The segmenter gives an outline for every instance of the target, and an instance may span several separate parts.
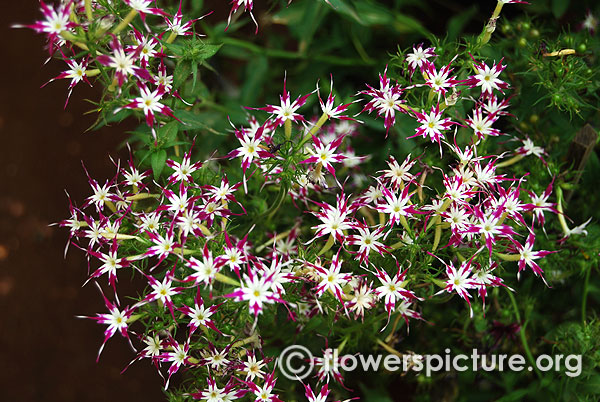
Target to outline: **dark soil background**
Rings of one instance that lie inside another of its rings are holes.
[[[123,375],[118,374],[135,357],[124,339],[117,335],[109,341],[98,364],[95,357],[103,339],[104,327],[90,320],[75,319],[75,315],[92,315],[105,310],[101,296],[93,285],[82,287],[87,275],[87,264],[83,253],[72,246],[65,260],[63,252],[68,235],[68,230],[47,226],[68,217],[68,202],[64,189],[79,203],[91,193],[81,163],[82,158],[91,175],[102,181],[114,175],[115,169],[108,157],[109,153],[115,156],[125,129],[123,125],[95,132],[83,133],[94,121],[92,115],[82,116],[92,106],[83,99],[97,99],[98,93],[80,84],[75,89],[69,106],[63,110],[68,80],[53,82],[41,90],[40,85],[58,74],[64,65],[54,60],[44,66],[47,55],[43,50],[44,38],[27,29],[9,29],[12,23],[31,23],[40,17],[38,1],[30,0],[21,2],[4,1],[0,21],[0,40],[3,57],[1,67],[2,87],[0,91],[0,381],[0,401],[163,401],[162,381],[148,361],[135,364]]]

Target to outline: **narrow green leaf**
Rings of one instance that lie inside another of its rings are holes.
[[[201,60],[205,60],[215,55],[219,50],[222,46],[224,44],[203,44],[200,48],[200,53],[198,59]]]
[[[185,52],[185,48],[183,45],[179,44],[162,42],[163,45],[171,52],[177,56],[183,56]]]
[[[397,14],[393,26],[395,30],[401,33],[412,33],[416,32],[424,36],[429,36],[430,32],[417,20],[413,18],[406,15],[401,14]]]
[[[159,178],[164,168],[166,162],[167,156],[167,152],[163,148],[152,153],[151,158],[151,165],[153,172],[155,181]]]
[[[255,105],[258,95],[261,93],[262,87],[266,79],[268,71],[268,59],[264,56],[259,56],[254,58],[248,63],[246,67],[244,84],[241,93],[241,104],[246,105]]]
[[[569,6],[570,0],[552,0],[552,6],[551,4],[552,11],[555,17],[559,18],[565,13]]]
[[[449,20],[447,31],[447,36],[448,40],[453,41],[457,39],[464,29],[466,25],[474,16],[478,9],[477,5],[473,5],[462,12],[457,14]]]
[[[183,83],[188,79],[192,72],[192,67],[190,62],[183,60],[179,60],[179,61],[174,70],[173,77],[173,87],[176,89],[180,88]]]
[[[209,118],[208,113],[194,113],[193,111],[181,110],[175,110],[174,115],[185,125],[180,129],[187,130],[194,130],[203,129],[207,130],[213,134],[221,135],[225,135],[227,134],[216,131],[211,125],[215,123],[214,118]]]
[[[389,9],[379,4],[372,2],[361,1],[359,2],[355,2],[355,7],[356,11],[361,18],[365,25],[388,25],[392,24],[394,19],[393,14]]]
[[[173,121],[159,128],[157,133],[158,141],[162,144],[166,144],[175,141],[180,124],[176,121]]]
[[[353,7],[348,4],[348,0],[330,0],[329,2],[334,10],[339,13],[345,15],[349,17],[357,22],[362,25],[366,25],[365,23]]]

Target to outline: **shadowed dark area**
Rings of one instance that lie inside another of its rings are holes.
[[[69,231],[48,225],[68,217],[68,202],[64,188],[78,204],[91,193],[81,163],[82,158],[91,175],[102,181],[114,175],[115,168],[107,155],[116,156],[115,150],[123,139],[124,126],[110,128],[96,132],[83,133],[94,121],[94,115],[82,116],[92,106],[83,99],[96,99],[99,93],[83,85],[76,86],[68,108],[63,110],[69,80],[59,80],[40,90],[41,85],[59,73],[64,65],[54,59],[44,66],[43,37],[27,29],[9,29],[12,23],[31,23],[40,17],[37,1],[6,2],[0,21],[3,55],[0,101],[0,293],[0,362],[2,369],[0,380],[0,401],[163,401],[162,381],[148,361],[135,364],[123,375],[118,374],[135,356],[124,339],[117,334],[108,342],[98,364],[95,357],[103,339],[104,326],[89,320],[76,319],[74,315],[90,315],[106,312],[101,296],[93,285],[81,287],[87,276],[87,264],[84,253],[72,246],[65,260],[63,252]],[[125,276],[119,284],[126,289],[128,280]]]

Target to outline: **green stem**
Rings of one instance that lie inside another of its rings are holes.
[[[588,267],[587,272],[586,272],[584,281],[582,298],[581,307],[581,316],[582,324],[585,324],[587,313],[586,315],[587,299],[589,283],[590,278],[592,269],[591,267]]]
[[[220,273],[216,273],[215,278],[216,280],[220,282],[238,287],[240,286],[240,283],[236,280],[225,275]]]
[[[286,141],[291,139],[292,126],[292,122],[290,119],[286,119],[284,123],[284,129]]]
[[[252,343],[256,344],[259,340],[258,333],[256,332],[254,332],[251,336],[245,339],[237,341],[231,346],[235,348],[251,343]]]
[[[319,256],[323,254],[330,249],[333,245],[335,241],[335,239],[333,235],[331,233],[330,235],[327,242],[326,243],[318,253],[317,255]]]
[[[570,233],[570,230],[566,222],[563,209],[563,194],[562,189],[559,184],[559,186],[555,186],[556,190],[557,200],[557,208],[558,214],[557,216],[562,229],[566,238]]]
[[[329,116],[325,113],[323,113],[317,122],[306,135],[304,138],[304,143],[313,137],[327,120]]]
[[[510,289],[506,289],[510,299],[516,319],[520,326],[519,333],[523,348],[527,357],[537,376],[541,379],[541,375],[535,363],[535,360],[531,351],[528,344],[525,332],[526,322],[521,323],[521,318],[516,300]]]
[[[120,22],[118,26],[113,29],[112,33],[116,35],[128,26],[138,13],[136,9],[131,9],[124,19]]]
[[[91,4],[91,0],[85,0],[84,4],[85,6],[85,11],[88,21],[92,21],[93,19],[93,14]]]
[[[172,31],[166,41],[166,43],[170,44],[174,41],[177,36],[177,33],[173,32]]]
[[[272,217],[277,211],[282,204],[286,197],[287,193],[287,186],[286,186],[282,184],[280,188],[280,192],[278,194],[277,198],[274,203],[266,214],[269,220],[272,218]]]
[[[521,255],[519,254],[509,254],[499,253],[495,253],[495,255],[497,255],[501,259],[505,261],[518,261],[521,259]]]
[[[442,230],[440,222],[440,217],[439,215],[434,218],[438,221],[437,222],[434,235],[434,242],[432,247],[432,251],[436,250],[439,244],[441,237],[441,230]]]
[[[412,231],[405,217],[406,216],[401,215],[399,219],[400,221],[400,222],[409,235],[412,235]]]
[[[518,154],[507,160],[496,164],[496,168],[500,168],[509,166],[519,161],[524,158],[524,154]]]

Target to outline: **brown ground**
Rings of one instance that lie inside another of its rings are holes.
[[[118,374],[134,355],[120,336],[116,336],[108,342],[99,363],[94,362],[103,337],[103,327],[91,321],[75,319],[75,315],[105,312],[102,300],[94,286],[81,287],[86,278],[86,263],[82,252],[74,248],[63,259],[63,251],[67,238],[67,230],[47,226],[68,216],[68,202],[63,189],[68,190],[74,200],[83,200],[90,192],[81,164],[83,158],[90,173],[102,181],[114,173],[114,168],[108,158],[123,138],[123,127],[117,127],[99,132],[83,133],[93,120],[91,116],[81,117],[89,106],[83,99],[98,97],[95,91],[81,87],[76,88],[67,110],[63,110],[67,81],[55,82],[40,90],[39,86],[61,71],[62,63],[54,61],[43,67],[46,55],[42,50],[43,38],[29,30],[8,28],[12,22],[30,23],[39,17],[37,1],[3,2],[3,9],[0,15],[1,47],[3,55],[0,96],[0,371],[0,401],[164,401],[160,378],[152,367],[146,362],[136,364],[123,375]]]

